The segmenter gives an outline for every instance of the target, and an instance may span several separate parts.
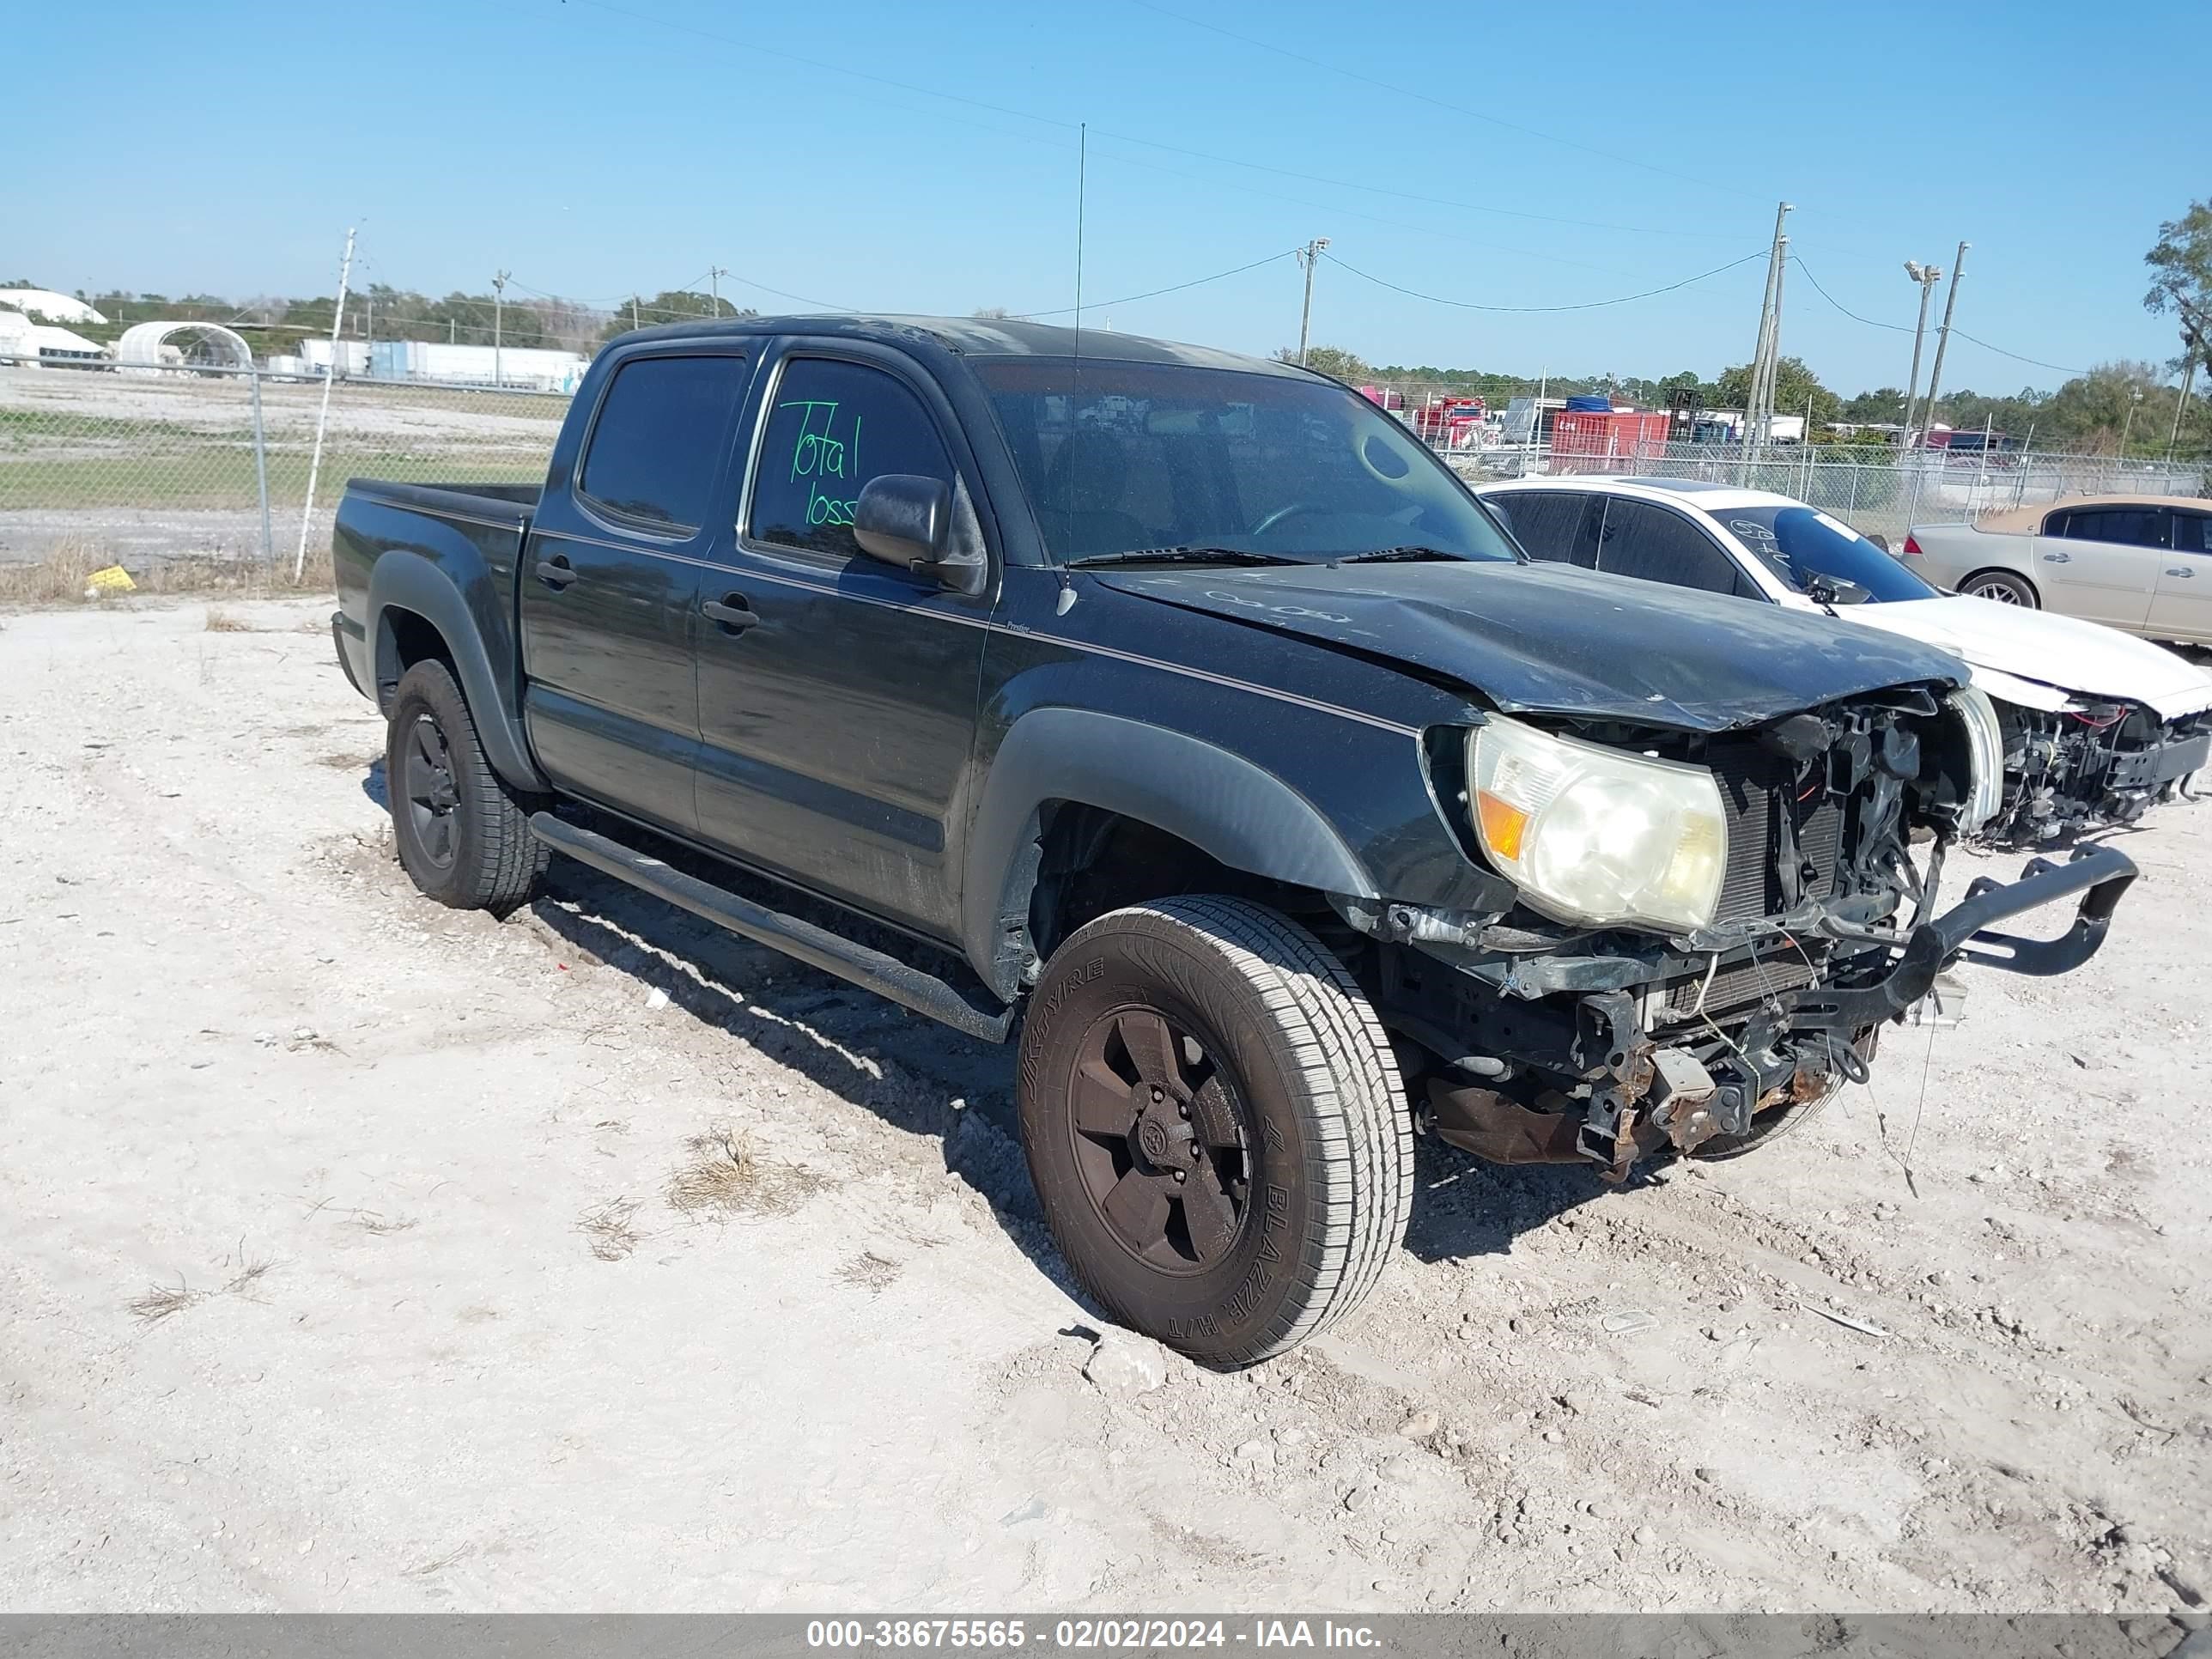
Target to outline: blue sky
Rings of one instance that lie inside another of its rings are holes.
[[[1650,300],[1583,311],[1514,314],[1455,308],[1377,286],[1354,270],[1426,295],[1494,306],[1569,306],[1654,289],[1765,248],[1778,198],[1796,204],[1784,343],[1843,392],[1904,380],[1911,339],[1840,316],[1805,277],[1865,318],[1910,327],[1916,298],[1903,259],[1942,263],[1971,240],[1958,326],[2041,368],[1954,337],[1946,385],[1991,392],[2057,385],[2068,368],[2174,352],[2170,327],[2140,309],[2154,227],[2212,188],[2212,137],[2194,62],[2205,30],[2201,0],[2088,11],[2036,0],[2011,6],[1349,5],[1288,0],[1125,0],[942,7],[862,1],[776,7],[671,0],[392,0],[374,8],[108,1],[84,16],[47,6],[13,22],[0,137],[13,161],[0,273],[58,288],[329,293],[345,226],[358,223],[367,276],[406,289],[483,290],[501,266],[527,289],[595,300],[690,284],[724,265],[724,293],[765,310],[802,308],[766,289],[857,307],[922,312],[1066,307],[1073,299],[1078,123],[1090,123],[1084,274],[1086,322],[1262,352],[1296,340],[1301,276],[1290,258],[1150,301],[1110,302],[1333,239],[1316,284],[1314,337],[1381,361],[1533,373],[1709,374],[1751,356],[1764,259]]]

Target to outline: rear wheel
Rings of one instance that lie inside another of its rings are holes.
[[[524,901],[546,866],[549,850],[529,832],[529,803],[499,778],[484,755],[471,713],[451,672],[442,662],[427,659],[408,670],[394,691],[388,720],[386,780],[400,862],[420,891],[446,905],[506,914]]]
[[[1403,1238],[1413,1175],[1411,1125],[1389,1045],[1372,1008],[1341,963],[1310,933],[1279,914],[1237,899],[1179,897],[1114,912],[1085,926],[1060,947],[1033,993],[1021,1045],[1018,1097],[1024,1146],[1045,1217],[1078,1279],[1113,1317],[1211,1364],[1245,1364],[1285,1351],[1346,1317],[1370,1291]]]
[[[2039,599],[2034,588],[2025,578],[2009,571],[1992,569],[1975,573],[1960,584],[1959,591],[1963,595],[1980,598],[2002,604],[2033,608],[2039,608]]]

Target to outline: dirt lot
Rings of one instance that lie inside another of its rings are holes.
[[[502,926],[417,899],[389,857],[375,718],[333,665],[320,605],[228,607],[250,631],[210,631],[200,605],[0,617],[0,1607],[11,1609],[1245,1608],[2174,1609],[2212,1594],[2212,1358],[2203,960],[2212,932],[2212,807],[2169,809],[2126,845],[2146,871],[2105,954],[2076,976],[2045,984],[1978,972],[1964,1030],[1892,1031],[1875,1079],[1761,1155],[1614,1194],[1578,1171],[1495,1172],[1425,1143],[1412,1242],[1356,1327],[1243,1376],[1204,1374],[1118,1336],[1098,1364],[1007,1135],[1009,1060],[564,866],[538,906]]]

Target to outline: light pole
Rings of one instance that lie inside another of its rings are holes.
[[[1934,423],[1941,380],[1958,292],[1963,276],[1964,256],[1972,245],[1962,240],[1957,246],[1947,290],[1946,304],[1938,333],[1938,341],[1929,377],[1923,411],[1923,425],[1930,426]]]
[[[1903,414],[1904,428],[1899,439],[1900,448],[1911,446],[1913,408],[1917,392],[1926,320],[1933,288],[1942,278],[1942,268],[1932,264],[1925,265],[1906,259],[1904,268],[1921,291],[1911,368]]]
[[[1329,238],[1315,238],[1296,254],[1304,271],[1304,294],[1302,311],[1297,362],[1301,367],[1306,366],[1308,356],[1310,309],[1315,268],[1321,252],[1329,246]]]
[[[504,269],[495,273],[493,282],[495,292],[495,386],[503,385],[502,365],[503,291],[512,274]]]
[[[709,270],[710,291],[712,297],[713,314],[718,320],[720,317],[719,293],[719,277],[728,273],[726,268],[713,266]]]
[[[2132,389],[2130,405],[2124,423],[2123,433],[2119,447],[2119,457],[2124,462],[2133,419],[2143,399],[2144,393],[2140,386]]]

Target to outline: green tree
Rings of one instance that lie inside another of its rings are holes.
[[[618,304],[598,338],[602,344],[632,329],[696,319],[748,319],[758,315],[753,309],[738,307],[732,301],[690,290],[662,290],[648,299],[635,297]]]
[[[2154,273],[2153,284],[2142,301],[2147,310],[2155,315],[2173,315],[2179,329],[2184,349],[2183,368],[2191,364],[2212,372],[2212,200],[2193,203],[2179,220],[2160,223],[2158,241],[2144,257]]]
[[[1368,363],[1350,350],[1332,346],[1317,345],[1310,347],[1306,356],[1306,366],[1320,373],[1355,385],[1367,381],[1374,372]],[[1291,363],[1298,362],[1299,355],[1296,347],[1284,347],[1273,355],[1278,361]]]
[[[1814,371],[1800,357],[1783,357],[1777,367],[1774,412],[1777,416],[1806,413],[1809,398],[1814,424],[1828,424],[1841,417],[1842,400],[1821,384]],[[1714,390],[1717,405],[1741,410],[1748,406],[1752,369],[1747,364],[1733,367],[1723,372]]]

